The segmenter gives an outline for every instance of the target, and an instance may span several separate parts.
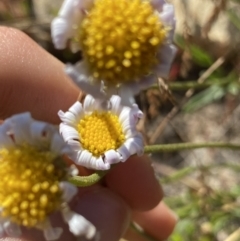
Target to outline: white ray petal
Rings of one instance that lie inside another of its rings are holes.
[[[75,140],[70,140],[69,139],[68,144],[71,148],[71,150],[76,151],[78,151],[80,149],[81,151],[82,148],[80,142]]]
[[[114,114],[119,115],[121,113],[122,109],[121,102],[121,98],[119,96],[115,95],[113,95],[110,99],[111,106],[111,110]]]
[[[105,163],[114,164],[119,163],[121,161],[121,157],[119,153],[114,150],[109,150],[104,153],[105,158],[104,156],[104,161]]]
[[[1,125],[0,126],[0,147],[6,147],[6,148],[15,146],[15,144],[11,137],[7,134],[7,132],[8,134],[10,129],[11,131],[10,125],[8,124],[10,124],[8,120],[7,120]]]
[[[78,70],[75,66],[68,64],[67,64],[65,68],[65,72],[78,86],[78,87],[86,93],[87,93],[93,96],[98,99],[104,99],[106,98],[104,93],[102,90],[102,88],[101,83],[97,83],[91,84],[90,81],[90,77],[85,74],[84,74]]]
[[[63,137],[63,139],[67,142],[72,139],[79,140],[79,135],[78,131],[74,128],[63,123],[61,123],[59,128],[60,132]]]
[[[0,223],[0,238],[2,238],[3,237],[5,232],[4,229],[3,225]]]
[[[75,157],[75,159],[72,155],[72,157],[76,164],[84,166],[91,169],[102,170],[106,170],[110,169],[110,167],[109,163],[104,163],[102,157],[97,158],[90,153],[89,151],[85,150],[81,151],[79,151]]]
[[[121,156],[121,162],[125,162],[130,156],[131,155],[128,149],[125,145],[125,142],[121,147],[117,149],[117,151]]]
[[[94,2],[94,0],[83,0],[79,1],[76,1],[79,3],[77,3],[80,8],[85,10],[89,10],[92,6]]]
[[[137,132],[136,128],[136,124],[138,120],[138,113],[133,109],[127,108],[129,107],[124,107],[120,116],[119,119],[122,126],[123,130],[126,130],[125,131],[130,129],[132,132],[133,133]]]
[[[127,139],[125,143],[124,144],[125,146],[128,150],[131,156],[132,155],[138,153],[136,154],[141,155],[143,154],[143,149],[144,145],[142,136],[140,134],[132,138]]]
[[[44,236],[47,241],[58,240],[61,236],[63,232],[63,229],[59,227],[55,228],[50,225],[50,223],[47,224],[49,225],[47,225],[43,228],[43,232]]]
[[[162,11],[163,6],[165,3],[165,1],[163,0],[151,0],[150,2],[154,9],[155,9],[160,12]]]
[[[131,106],[134,102],[135,104],[134,94],[135,94],[139,93],[139,89],[137,85],[134,84],[136,83],[130,83],[128,84],[124,84],[118,89],[118,93],[121,97],[121,104],[124,106]]]
[[[73,25],[74,21],[76,21],[77,17],[76,15],[77,13],[75,6],[75,0],[65,0],[62,5],[57,17],[52,21],[51,26],[51,35],[54,45],[56,49],[64,49],[66,46],[66,41],[67,43],[68,38],[72,37],[74,32]]]
[[[171,64],[172,62],[174,57],[175,57],[177,50],[176,46],[174,45],[165,45],[161,50],[160,54],[157,54],[158,59],[160,57],[159,61],[160,60],[161,60],[166,64],[172,65]]]
[[[64,113],[64,112],[60,110],[58,113],[59,118],[65,123],[74,127],[76,127],[79,120],[79,117],[75,117],[77,116],[71,112],[68,111]]]
[[[136,135],[138,132],[131,124],[127,123],[126,123],[121,127],[123,128],[123,132],[125,136],[126,139],[127,137],[127,139],[132,137]]]
[[[50,150],[55,153],[57,154],[61,154],[71,151],[67,148],[66,144],[63,139],[60,135],[59,133],[55,133],[52,138],[51,143]]]
[[[91,112],[97,109],[99,105],[97,100],[92,96],[91,95],[87,95],[84,101],[83,107],[84,107],[85,112]]]
[[[96,232],[96,230],[95,226],[82,216],[76,213],[69,210],[63,210],[62,213],[64,221],[68,223],[70,232],[71,232],[76,236],[83,236],[87,238],[87,239],[91,239],[95,236]]]
[[[32,121],[29,127],[31,138],[31,142],[28,143],[35,145],[36,147],[40,146],[47,145],[50,143],[53,133],[56,132],[56,129],[48,124],[44,122],[38,121]]]
[[[163,21],[166,26],[169,26],[174,27],[175,23],[174,8],[175,7],[171,4],[170,4],[167,3],[163,5],[163,10],[160,14],[160,17],[162,21]]]
[[[139,119],[143,118],[143,113],[139,108],[137,104],[133,104],[132,107],[132,113],[134,117],[134,118]]]
[[[174,58],[177,51],[177,48],[173,45],[165,45],[158,54],[157,57],[161,63],[161,64],[156,67],[155,70],[156,74],[160,77],[166,78],[168,77],[172,62]]]
[[[74,103],[69,109],[69,111],[73,113],[76,117],[77,119],[78,117],[78,121],[84,114],[83,107],[81,103],[78,101]]]
[[[96,159],[96,158],[92,156],[92,155],[89,151],[85,150],[81,151],[79,151],[77,155],[76,164],[85,166],[86,167],[91,167],[91,163],[95,161]],[[94,159],[92,162],[91,159]]]
[[[138,82],[139,88],[140,90],[144,90],[148,88],[153,85],[153,84],[157,82],[157,78],[155,74],[151,74],[147,76],[146,76],[143,78]]]
[[[174,6],[171,4],[164,4],[163,9],[163,10],[160,14],[160,19],[163,23],[166,26],[164,27],[170,28],[167,35],[166,42],[169,44],[173,42],[174,33],[176,25],[176,22],[174,10]]]
[[[67,39],[72,35],[72,31],[70,31],[71,27],[71,22],[64,18],[60,17],[56,17],[51,23],[51,37],[55,48],[58,49],[62,49],[66,48]]]
[[[122,125],[125,123],[123,122],[128,122],[130,116],[131,110],[131,108],[124,106],[122,109],[121,113],[119,115],[119,120]]]
[[[75,167],[77,166],[73,164],[69,166],[68,169],[68,174],[73,177],[78,175],[79,173],[79,171],[77,167]]]
[[[98,170],[109,170],[110,168],[110,164],[105,162],[104,161],[102,157],[96,158],[96,160],[94,163],[92,158],[92,168]]]
[[[4,230],[8,236],[13,237],[17,237],[21,236],[22,232],[19,226],[18,225],[13,223],[9,221],[5,221],[7,222],[4,222],[3,226]]]
[[[31,124],[32,120],[31,116],[29,112],[25,112],[27,113],[18,114],[11,117],[12,127],[13,134],[15,143],[18,144],[22,144],[22,142],[29,143],[31,143],[31,135],[29,129],[29,125]]]
[[[62,197],[64,201],[68,203],[69,202],[71,201],[73,197],[77,194],[78,190],[78,188],[72,184],[68,182],[64,181],[63,180],[60,184],[60,187],[63,192]]]

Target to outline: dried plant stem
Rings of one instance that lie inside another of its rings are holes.
[[[207,88],[213,85],[225,86],[226,85],[230,82],[229,81],[228,79],[221,79],[221,81],[215,82],[214,83],[210,82],[203,83],[199,83],[196,81],[194,81],[174,82],[168,84],[168,88],[173,91],[180,91],[187,90],[191,88],[197,90],[195,89],[199,90]],[[159,88],[159,86],[157,85],[153,85],[152,88]]]
[[[234,231],[231,235],[227,237],[224,241],[239,241],[240,239],[240,228],[238,228],[238,229]]]
[[[174,106],[173,108],[167,115],[159,125],[152,135],[151,136],[150,140],[149,138],[149,143],[152,144],[155,142],[158,137],[163,131],[168,123],[178,112],[181,108],[186,102],[194,93],[194,88],[190,88],[185,94],[185,97],[179,105],[180,106]],[[227,57],[220,57],[203,73],[197,81],[198,84],[203,84],[208,77],[225,62],[225,58]]]

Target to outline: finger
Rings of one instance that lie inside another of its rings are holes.
[[[63,72],[64,65],[53,57],[40,47],[36,43],[23,33],[15,29],[0,27],[0,94],[1,98],[0,105],[0,119],[5,118],[13,114],[27,111],[31,112],[34,118],[55,123],[60,122],[57,113],[59,109],[66,110],[77,100],[79,90]]]
[[[28,111],[32,113],[34,118],[55,123],[59,121],[57,114],[58,109],[66,110],[74,103],[77,98],[79,91],[75,85],[63,74],[63,64],[49,54],[41,48],[23,33],[17,30],[0,27],[0,94],[1,98],[0,107],[0,119],[19,112]],[[121,195],[124,199],[128,201],[132,208],[138,210],[148,210],[157,205],[162,197],[162,192],[158,183],[155,179],[149,159],[133,157],[125,163],[119,165],[110,172],[106,179],[107,185],[114,191]]]
[[[144,211],[149,210],[153,208],[159,203],[163,196],[163,193],[158,181],[155,176],[154,171],[152,167],[150,159],[146,156],[139,157],[137,156],[133,156],[124,163],[121,163],[114,167],[106,176],[106,183],[109,188],[113,191],[117,193],[125,199],[131,207],[131,208],[135,210]]]
[[[129,228],[126,232],[126,234],[124,236],[125,239],[123,240],[126,241],[124,240],[131,241],[148,241],[150,240],[146,237],[140,234],[139,233],[139,232],[132,228]]]
[[[99,186],[95,186],[90,188],[85,189],[81,189],[78,196],[74,201],[71,208],[82,215],[92,223],[96,228],[98,233],[99,241],[119,241],[129,225],[131,215],[130,210],[126,203],[123,200],[106,189]],[[21,238],[10,238],[0,239],[0,241],[45,241],[43,234],[41,231],[34,229],[24,229],[24,232]],[[67,225],[63,221],[60,214],[56,214],[51,220],[52,225],[55,227],[63,227],[63,232],[59,240],[60,241],[75,241],[79,240],[70,233]],[[85,240],[82,236],[80,240]]]
[[[157,240],[161,241],[167,239],[173,231],[176,224],[177,218],[176,214],[171,210],[162,202],[158,205],[158,206],[151,210],[147,212],[133,212],[133,220],[137,223],[142,227],[144,231]],[[139,234],[132,230],[129,230],[126,234],[125,236],[127,240],[132,241],[139,241],[138,236],[139,238]]]
[[[118,241],[123,235],[126,231],[129,225],[131,217],[130,207],[127,205],[125,201],[107,189],[103,188],[98,188],[93,191],[89,194],[84,194],[83,196],[79,196],[79,204],[75,208],[75,210],[82,214],[85,217],[96,226],[97,229],[100,233],[100,241]]]

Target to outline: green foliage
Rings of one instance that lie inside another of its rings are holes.
[[[176,43],[181,49],[189,51],[192,57],[193,61],[197,64],[202,67],[206,67],[210,66],[213,62],[213,59],[211,55],[206,51],[199,46],[193,43],[186,42],[182,36],[178,35],[175,36],[175,41]]]
[[[179,217],[179,220],[174,232],[168,241],[190,241],[194,240],[201,241],[210,241],[217,240],[217,236],[220,231],[225,231],[226,233],[230,233],[238,228],[238,224],[240,221],[240,206],[237,201],[240,195],[240,187],[237,185],[228,190],[214,190],[208,187],[207,183],[203,183],[203,188],[205,185],[205,192],[203,193],[190,189],[183,195],[181,197],[177,196],[165,198],[165,202],[176,212]],[[201,170],[206,178],[208,171],[212,168],[229,168],[237,172],[239,171],[240,165],[238,164],[233,166],[222,165],[217,165],[207,166],[201,169]],[[198,170],[199,172],[199,168],[192,168],[192,173]],[[190,169],[185,169],[188,170],[188,175]]]
[[[189,100],[183,107],[183,110],[187,112],[192,112],[197,110],[215,101],[219,100],[224,97],[227,93],[229,93],[235,96],[239,94],[240,86],[240,84],[238,80],[238,76],[233,72],[231,72],[228,76],[223,78],[217,79],[213,78],[211,78],[207,81],[213,84],[211,86],[195,95],[191,98]]]
[[[197,64],[202,67],[206,67],[210,66],[213,62],[213,60],[211,56],[206,51],[202,49],[198,46],[194,44],[192,44],[189,46],[189,50],[193,59],[193,61]]]
[[[235,26],[236,28],[240,30],[240,21],[239,12],[238,14],[237,9],[232,8],[228,10],[227,13],[230,20]],[[240,3],[240,0],[238,0],[236,1]]]
[[[194,167],[188,167],[184,168],[180,170],[172,175],[168,177],[163,178],[161,181],[161,183],[165,183],[174,182],[179,180],[188,175],[193,171]]]
[[[214,85],[210,87],[203,91],[202,91],[194,96],[183,106],[183,110],[187,112],[192,112],[197,110],[213,102],[214,101],[221,99],[225,94],[224,88],[221,86]]]

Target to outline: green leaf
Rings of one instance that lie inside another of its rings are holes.
[[[187,50],[189,50],[193,59],[195,63],[203,67],[207,67],[211,65],[213,62],[213,60],[209,53],[204,50],[198,46],[194,44],[185,43],[187,42],[185,40],[182,35],[176,34],[174,40],[177,45],[181,48]]]
[[[175,34],[174,39],[175,44],[179,46],[180,48],[184,49],[186,45],[186,43],[184,42],[186,42],[184,38],[182,38],[184,37],[178,34]]]
[[[216,233],[223,229],[223,228],[227,228],[226,227],[229,222],[229,218],[228,216],[224,216],[222,217],[218,219],[217,219],[215,223],[213,223],[213,229],[214,233]]]
[[[193,167],[186,167],[177,171],[173,174],[170,176],[166,177],[161,180],[163,182],[161,183],[166,183],[178,181],[178,180],[183,178],[193,172],[196,169]]]
[[[191,234],[195,233],[196,229],[196,225],[197,225],[193,220],[189,219],[183,219],[179,221],[175,229],[175,231],[185,235],[188,236],[193,235]]]
[[[206,51],[202,49],[198,46],[193,44],[191,44],[189,48],[191,54],[194,61],[195,62],[199,65],[203,67],[207,67],[211,65],[213,63],[213,59],[212,58]]]
[[[186,241],[186,239],[182,234],[175,232],[171,235],[171,236],[169,240],[170,241]]]
[[[192,112],[197,110],[213,102],[214,101],[221,99],[225,94],[225,90],[224,88],[220,86],[215,85],[213,86],[212,86],[203,91],[202,91],[194,96],[183,106],[183,110],[187,112]]]
[[[227,91],[231,94],[237,96],[239,93],[239,84],[235,83],[230,83],[227,88]]]
[[[235,209],[231,211],[231,216],[236,218],[240,218],[240,209],[239,208],[235,208]]]

